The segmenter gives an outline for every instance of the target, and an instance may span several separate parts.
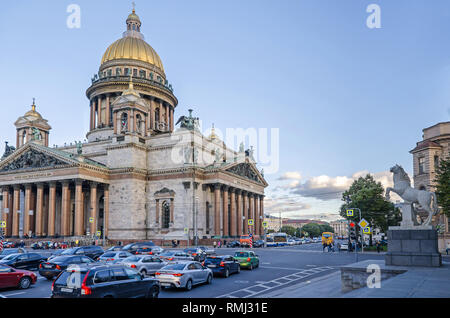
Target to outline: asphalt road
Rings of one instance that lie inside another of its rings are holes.
[[[265,293],[301,282],[306,282],[311,279],[339,270],[339,266],[355,262],[355,254],[346,252],[323,252],[320,242],[286,247],[262,248],[254,249],[260,258],[260,266],[252,271],[244,269],[238,274],[233,274],[228,278],[214,277],[212,285],[200,285],[195,287],[190,291],[170,289],[163,289],[160,294],[160,298],[198,298],[235,297],[242,298],[260,296]],[[9,289],[0,290],[0,298],[45,298],[51,295],[51,282],[37,274],[38,282],[27,290]],[[384,254],[366,253],[360,255],[358,260],[375,259],[383,259]],[[216,248],[217,255],[233,255],[237,249]],[[41,252],[45,254],[50,252]]]

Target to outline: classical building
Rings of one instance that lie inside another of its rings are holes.
[[[435,184],[434,180],[436,175],[436,169],[438,166],[440,159],[450,157],[450,122],[442,122],[427,128],[423,129],[423,140],[418,142],[415,148],[409,152],[413,155],[414,187],[421,190],[435,191]],[[442,232],[439,236],[439,249],[444,250],[450,243],[449,218],[442,214],[433,217],[432,222],[433,225],[439,225],[443,227]]]
[[[212,132],[210,136],[204,136],[199,129],[199,119],[190,115],[181,116],[175,124],[174,113],[178,103],[172,85],[168,82],[161,59],[152,47],[145,42],[141,30],[141,22],[134,10],[126,20],[126,30],[121,38],[109,46],[103,56],[98,73],[92,79],[92,84],[86,91],[90,109],[90,129],[87,133],[87,142],[49,148],[50,125],[37,111],[34,101],[31,110],[15,122],[17,133],[16,147],[7,146],[0,164],[0,184],[2,195],[2,220],[6,222],[6,237],[19,237],[29,233],[41,237],[92,237],[100,233],[113,240],[175,239],[225,237],[234,237],[251,232],[256,235],[262,234],[264,188],[268,185],[262,174],[256,167],[252,149],[245,150],[242,143],[238,152],[231,149]],[[248,227],[248,219],[254,219],[254,226]]]
[[[338,236],[348,236],[348,221],[344,219],[343,220],[339,220],[331,222],[330,221],[330,226],[334,229],[334,233]]]

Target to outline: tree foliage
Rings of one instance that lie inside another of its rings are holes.
[[[438,166],[436,170],[436,174],[434,182],[436,183],[436,192],[438,203],[442,210],[445,215],[450,217],[450,157],[440,160]]]
[[[296,231],[296,228],[295,228],[291,226],[282,226],[281,231],[282,232],[287,234],[291,236],[294,236]]]
[[[396,226],[401,220],[401,215],[399,209],[395,208],[394,204],[384,198],[384,189],[381,183],[376,181],[369,173],[365,177],[361,177],[354,181],[350,188],[342,194],[342,199],[345,203],[340,207],[340,215],[345,218],[353,221],[358,224],[359,220],[359,213],[356,209],[353,217],[347,217],[346,213],[347,209],[358,208],[361,210],[361,217],[367,220],[372,228],[379,227],[384,233],[388,228],[388,226]],[[348,198],[351,202],[347,202]]]

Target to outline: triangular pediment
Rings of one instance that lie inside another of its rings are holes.
[[[18,172],[22,170],[36,169],[41,168],[49,168],[63,165],[74,164],[68,160],[64,160],[39,149],[30,145],[28,145],[21,149],[17,150],[4,160],[0,164],[0,172]]]
[[[239,176],[264,185],[267,185],[267,183],[264,179],[264,178],[255,166],[255,165],[249,162],[240,162],[242,163],[237,163],[233,164],[229,167],[225,167],[225,171]]]

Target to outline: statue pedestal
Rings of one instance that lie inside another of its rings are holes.
[[[401,226],[399,227],[390,227],[387,232],[388,240],[388,251],[385,257],[385,265],[408,266],[438,267],[442,265],[442,257],[438,250],[438,238],[436,230],[431,228],[418,226],[405,228]]]

